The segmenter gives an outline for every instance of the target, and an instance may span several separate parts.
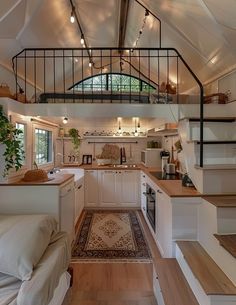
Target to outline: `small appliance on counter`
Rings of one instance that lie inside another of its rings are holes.
[[[168,163],[166,164],[165,164],[164,168],[164,172],[168,175],[175,175],[176,173],[176,167],[174,163]]]
[[[188,175],[187,174],[183,174],[182,179],[182,186],[189,187],[194,187],[194,185],[192,181]]]
[[[160,167],[161,169],[161,156],[160,154],[163,149],[159,148],[147,148],[141,151],[141,161],[144,166],[149,167]]]
[[[92,155],[88,154],[90,155],[83,155],[82,158],[82,164],[86,165],[87,164],[92,164]]]

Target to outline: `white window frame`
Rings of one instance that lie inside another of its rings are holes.
[[[51,151],[52,156],[50,157],[52,157],[50,162],[48,162],[41,164],[37,164],[39,168],[47,170],[51,169],[54,164],[54,153],[55,149],[54,145],[55,141],[55,136],[56,132],[55,129],[57,128],[53,128],[46,124],[42,124],[38,123],[37,124],[33,124],[32,129],[32,169],[34,166],[34,161],[36,161],[35,155],[36,157],[35,144],[36,144],[35,139],[35,130],[38,129],[42,129],[47,131],[52,132],[52,140],[51,138],[52,144],[52,153]]]

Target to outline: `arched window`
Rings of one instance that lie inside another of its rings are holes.
[[[87,91],[99,91],[120,92],[152,92],[156,89],[152,85],[136,77],[125,74],[113,73],[107,73],[105,74],[101,74],[92,76],[77,83],[68,89],[70,90]]]

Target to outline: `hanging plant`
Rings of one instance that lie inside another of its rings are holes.
[[[73,128],[72,128],[70,129],[69,130],[69,135],[72,139],[72,144],[73,142],[74,148],[75,150],[79,150],[80,144],[81,139],[80,138],[79,131],[77,129]]]
[[[5,177],[9,174],[9,170],[13,168],[17,171],[22,167],[23,163],[24,155],[24,151],[22,147],[21,141],[19,139],[19,135],[22,134],[22,131],[18,129],[11,123],[7,117],[3,112],[3,109],[0,105],[0,144],[6,145],[5,146],[5,150],[3,154],[4,159],[5,163],[5,169],[4,167],[3,177]]]

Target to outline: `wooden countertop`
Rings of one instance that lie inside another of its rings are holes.
[[[140,170],[141,168],[141,166],[135,164],[134,166],[130,165],[127,166],[126,164],[122,165],[115,166],[109,165],[102,165],[92,164],[90,165],[80,165],[79,168],[81,168],[85,170]]]
[[[58,173],[54,175],[52,175],[53,177],[49,180],[45,182],[26,182],[21,179],[14,182],[12,182],[0,183],[0,186],[43,186],[57,186],[62,184],[68,181],[75,176],[73,175],[75,174],[64,174]]]
[[[140,168],[151,180],[165,192],[168,196],[173,197],[200,197],[203,195],[197,191],[194,187],[188,187],[182,186],[182,181],[180,180],[160,180],[154,177],[151,173],[152,172],[157,171],[161,171],[160,168],[147,168],[141,165]]]
[[[81,165],[80,168],[82,168],[86,170],[141,170],[158,186],[169,196],[172,197],[200,197],[203,195],[197,191],[194,187],[186,187],[182,186],[182,181],[180,180],[160,180],[152,176],[151,172],[154,171],[161,171],[161,169],[156,167],[150,167],[148,168],[141,164],[139,164],[134,167],[130,166],[126,167],[126,165],[117,167],[107,166],[109,165],[103,166],[98,166],[97,164],[94,164],[90,165]]]
[[[234,196],[229,195],[225,195],[225,196],[220,195],[218,196],[203,196],[203,200],[204,199],[210,203],[217,207],[236,207],[236,195]]]

